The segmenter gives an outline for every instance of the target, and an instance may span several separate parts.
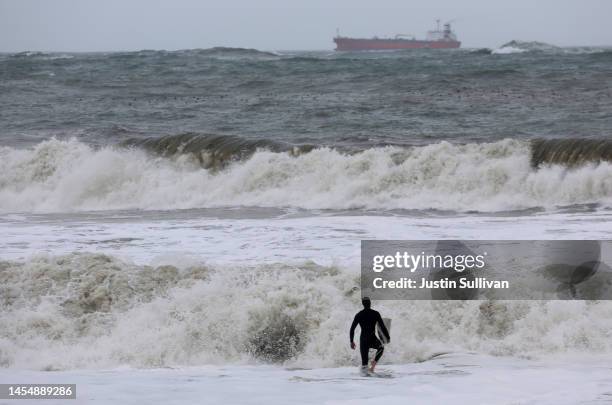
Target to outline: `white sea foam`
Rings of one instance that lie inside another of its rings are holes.
[[[527,51],[524,49],[508,46],[503,46],[492,51],[493,54],[507,54],[522,53]]]
[[[496,211],[586,203],[609,204],[612,199],[612,164],[606,162],[570,168],[559,165],[543,166],[536,170],[531,166],[529,145],[523,142],[508,140],[485,144],[454,145],[446,142],[405,149],[391,147],[370,149],[350,156],[331,149],[320,149],[295,157],[289,153],[257,152],[247,160],[234,163],[220,171],[205,170],[187,154],[171,158],[156,157],[137,149],[103,148],[97,150],[75,140],[62,141],[54,139],[40,143],[32,149],[20,150],[7,147],[0,148],[0,212],[66,212],[82,210],[137,209],[170,209],[229,206],[297,207],[311,209],[371,208],[376,209],[431,209]]]
[[[89,405],[142,404],[171,403],[175,405],[189,405],[203,402],[214,404],[261,404],[264,397],[266,405],[283,405],[288,404],[371,405],[383,402],[387,405],[415,404],[420,405],[443,404],[465,405],[478,404],[513,404],[570,405],[589,403],[608,403],[612,386],[609,369],[610,356],[590,356],[538,361],[461,353],[438,356],[430,361],[400,365],[388,365],[383,361],[379,369],[392,377],[383,379],[362,377],[355,367],[304,369],[266,365],[262,366],[237,365],[186,367],[145,370],[122,367],[110,370],[71,370],[52,372],[9,369],[0,369],[0,382],[7,382],[60,384],[68,381],[77,385],[77,402],[84,397]]]
[[[521,41],[513,40],[503,45],[499,48],[493,51],[494,54],[507,54],[538,51],[543,52],[563,52],[564,49],[553,45],[541,42],[533,41]]]
[[[311,367],[353,365],[354,353],[348,349],[348,329],[352,315],[359,307],[359,273],[356,268],[326,267],[307,262],[300,265],[230,266],[191,265],[186,267],[164,266],[158,267],[140,266],[105,255],[73,254],[61,256],[40,256],[22,263],[0,262],[0,325],[0,364],[5,367],[43,369],[104,368],[126,365],[140,367],[265,362],[282,362],[287,365]],[[523,357],[539,357],[561,353],[611,353],[612,345],[608,332],[612,324],[612,302],[461,302],[439,301],[428,302],[380,301],[375,305],[384,315],[393,318],[392,343],[388,348],[387,359],[397,364],[424,360],[439,352],[464,351]]]

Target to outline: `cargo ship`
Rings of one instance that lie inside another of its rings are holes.
[[[450,22],[444,24],[442,30],[440,27],[440,21],[437,19],[437,28],[427,32],[427,39],[417,39],[409,35],[399,34],[392,38],[380,38],[376,37],[370,38],[353,38],[340,36],[339,32],[333,40],[336,44],[336,51],[355,51],[378,50],[422,49],[450,49],[459,48],[461,44],[451,29]]]

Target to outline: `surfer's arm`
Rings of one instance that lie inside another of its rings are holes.
[[[350,331],[350,342],[353,343],[354,341],[354,335],[355,329],[358,323],[358,314],[356,314],[351,326]]]
[[[386,336],[388,342],[389,341],[390,343],[390,335],[388,331],[380,314],[381,313],[377,313],[377,321],[384,335]]]

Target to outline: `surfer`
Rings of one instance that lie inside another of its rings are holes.
[[[377,322],[386,339],[386,343],[390,343],[390,336],[379,312],[371,309],[371,301],[369,297],[363,297],[362,302],[364,309],[356,314],[350,329],[350,343],[351,349],[355,350],[356,346],[354,342],[354,334],[356,326],[359,324],[361,330],[360,339],[360,351],[362,362],[362,368],[364,371],[367,367],[370,347],[376,349],[376,354],[371,364],[369,371],[373,372],[377,363],[381,357],[384,351],[384,347],[380,340],[376,337],[375,332]]]

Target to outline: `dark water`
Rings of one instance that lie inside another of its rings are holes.
[[[268,53],[251,50],[210,49],[171,52],[159,51],[97,54],[42,54],[32,53],[0,55],[0,144],[17,146],[37,143],[52,136],[77,138],[91,144],[111,144],[149,137],[171,136],[188,132],[200,134],[233,135],[245,139],[260,139],[291,144],[330,145],[349,148],[365,148],[389,144],[422,145],[444,139],[462,143],[493,141],[498,139],[545,137],[610,139],[612,135],[612,51],[603,49],[559,49],[499,55],[477,50],[410,51],[357,53],[301,52]]]
[[[272,53],[241,49],[220,49],[92,54],[0,54],[0,212],[59,212],[131,210],[168,210],[234,208],[295,209],[342,212],[418,213],[460,212],[533,213],[571,209],[608,210],[612,205],[612,50],[591,48],[567,49],[513,42],[511,50],[519,46],[524,52],[500,54],[487,50],[434,50],[360,53],[300,52]]]

